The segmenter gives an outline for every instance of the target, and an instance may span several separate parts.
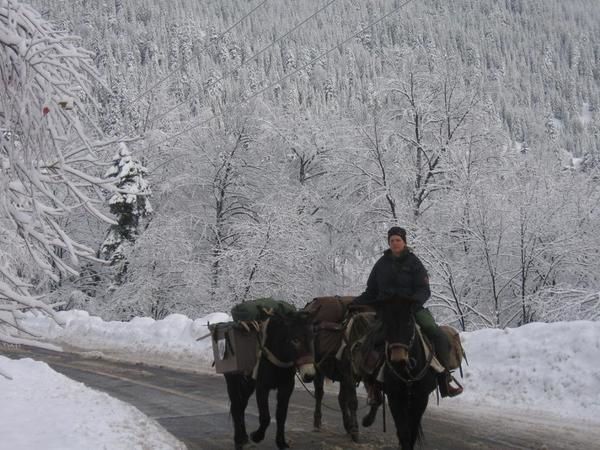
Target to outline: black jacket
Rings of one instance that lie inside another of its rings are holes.
[[[398,257],[394,257],[390,249],[386,250],[383,255],[375,264],[368,279],[366,291],[354,299],[353,303],[361,305],[372,305],[392,299],[405,299],[415,301],[418,306],[422,306],[431,296],[427,271],[419,259],[410,249],[406,248]]]

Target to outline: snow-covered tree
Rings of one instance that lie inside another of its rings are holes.
[[[98,162],[93,150],[108,144],[90,125],[89,107],[93,105],[88,95],[94,83],[101,84],[93,67],[90,54],[79,47],[76,40],[42,18],[34,9],[17,1],[1,1],[0,6],[0,132],[0,224],[7,239],[0,240],[0,340],[16,343],[29,342],[29,338],[11,336],[19,327],[19,318],[23,311],[35,311],[54,316],[53,307],[43,301],[43,292],[48,280],[58,281],[63,274],[76,275],[81,259],[94,259],[94,250],[72,238],[61,226],[63,219],[83,210],[96,217],[112,223],[96,206],[101,202],[100,187],[111,190],[110,183],[95,176]],[[19,255],[13,252],[17,248],[32,263],[40,269],[31,275],[17,266]]]
[[[152,208],[149,199],[151,190],[144,176],[147,172],[146,168],[137,160],[133,157],[125,144],[120,142],[118,152],[112,159],[113,164],[105,175],[120,191],[113,193],[109,200],[110,212],[117,217],[117,224],[112,224],[98,254],[117,268],[114,281],[118,284],[122,283],[123,277],[127,270],[126,253],[126,248],[135,242],[144,224],[144,219],[148,219],[152,212]]]
[[[600,32],[600,9],[591,7],[595,0],[504,2],[492,1],[418,2],[403,10],[401,20],[386,20],[297,72],[292,73],[376,18],[385,0],[337,3],[271,46],[277,38],[314,12],[314,2],[291,0],[267,2],[245,20],[238,20],[248,8],[246,0],[229,0],[207,4],[191,0],[165,1],[92,2],[77,0],[30,0],[43,7],[44,15],[82,36],[110,90],[98,86],[94,92],[100,107],[98,126],[111,137],[124,131],[148,133],[130,149],[149,167],[147,178],[153,190],[154,219],[128,252],[128,275],[106,304],[130,315],[209,312],[253,296],[278,292],[295,300],[318,293],[355,292],[363,288],[369,267],[385,245],[385,229],[395,221],[409,228],[411,243],[428,264],[434,295],[430,305],[441,318],[466,328],[513,325],[529,320],[556,320],[564,310],[572,317],[589,318],[600,283],[600,239],[597,232],[600,131],[600,52],[594,36]],[[106,229],[94,233],[78,218],[57,222],[97,249]],[[15,248],[12,265],[38,284],[41,277],[26,270],[27,253]],[[272,83],[256,100],[257,109],[245,115],[238,104]],[[302,245],[298,257],[287,256],[286,231],[292,232],[294,244]],[[514,178],[527,158],[537,161],[523,179]],[[553,167],[552,158],[569,154],[567,168]],[[255,20],[258,14],[278,18],[278,22]]]

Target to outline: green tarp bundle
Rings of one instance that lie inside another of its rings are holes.
[[[268,319],[271,315],[276,314],[287,315],[296,311],[296,309],[293,305],[283,301],[272,299],[274,298],[261,298],[254,300],[241,303],[234,306],[231,311],[231,314],[234,321],[260,321]]]

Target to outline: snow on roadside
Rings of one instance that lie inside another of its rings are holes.
[[[600,357],[600,322],[576,321],[552,323],[532,323],[515,329],[486,329],[461,334],[469,363],[465,368],[464,392],[461,396],[451,400],[452,403],[486,407],[514,408],[547,413],[566,418],[600,422],[600,373],[597,368]]]
[[[470,366],[465,366],[464,393],[456,399],[444,400],[442,404],[502,408],[549,413],[559,416],[600,422],[600,372],[596,369],[600,356],[600,322],[578,321],[553,323],[534,323],[513,329],[487,329],[461,334]],[[214,373],[211,368],[212,354],[210,339],[195,341],[208,333],[207,324],[231,320],[227,314],[217,313],[195,320],[179,315],[173,315],[158,321],[147,318],[137,318],[129,322],[105,322],[82,311],[69,311],[59,313],[66,326],[61,328],[48,319],[30,316],[21,323],[27,328],[44,336],[52,343],[90,351],[99,351],[108,356],[127,361],[136,361]]]
[[[209,335],[208,324],[232,320],[229,315],[222,313],[215,313],[193,320],[183,315],[177,314],[170,315],[161,321],[145,317],[138,317],[128,322],[112,321],[106,322],[98,317],[91,316],[85,311],[72,310],[58,313],[58,320],[65,325],[62,327],[46,317],[28,314],[21,324],[25,329],[58,345],[83,351],[98,352],[105,356],[131,362],[138,362],[154,365],[160,365],[197,371],[209,371],[213,358],[211,338],[196,340]]]
[[[0,372],[12,378],[0,377],[0,432],[2,448],[26,450],[47,449],[51,450],[108,449],[114,450],[145,449],[185,449],[185,446],[137,409],[106,394],[95,391],[52,370],[47,364],[29,359],[13,360],[0,356]]]

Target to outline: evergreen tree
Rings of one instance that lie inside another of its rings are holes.
[[[121,284],[127,271],[126,250],[127,246],[133,244],[140,233],[140,229],[143,225],[143,219],[148,218],[152,212],[152,208],[148,198],[152,193],[147,181],[143,178],[147,172],[146,168],[137,160],[133,158],[126,145],[121,142],[118,152],[113,158],[113,164],[104,177],[116,179],[115,184],[118,189],[109,199],[110,212],[118,217],[117,224],[111,225],[106,238],[101,246],[99,256],[110,262],[116,269],[115,280],[116,284]]]

